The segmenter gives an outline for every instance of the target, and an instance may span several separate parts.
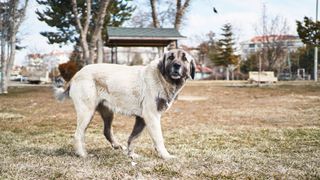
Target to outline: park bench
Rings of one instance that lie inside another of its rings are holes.
[[[259,76],[259,72],[257,71],[250,71],[249,74],[249,80],[248,78],[249,83],[256,83],[260,81],[260,83],[273,83],[277,82],[277,77],[274,76],[274,72],[272,71],[264,71],[260,72],[260,78]]]

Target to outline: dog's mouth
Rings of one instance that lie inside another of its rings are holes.
[[[176,72],[172,72],[170,75],[172,79],[180,79],[181,77],[180,73]]]

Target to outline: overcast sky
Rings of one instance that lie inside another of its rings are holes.
[[[295,21],[298,20],[302,20],[304,16],[315,18],[316,10],[316,0],[235,0],[192,0],[191,6],[185,20],[184,25],[181,31],[181,34],[188,37],[183,43],[194,47],[210,31],[212,31],[219,35],[222,25],[229,23],[233,25],[235,33],[239,41],[247,40],[256,35],[255,28],[259,22],[262,12],[262,4],[265,2],[268,16],[273,17],[278,15],[286,19],[290,29],[289,34],[297,35]],[[39,7],[35,1],[36,0],[30,0],[30,4],[27,11],[27,16],[25,21],[21,26],[19,35],[23,38],[22,45],[28,46],[27,48],[17,53],[16,64],[21,64],[27,53],[47,53],[56,50],[72,50],[72,45],[60,47],[57,45],[50,45],[47,43],[47,39],[40,35],[39,32],[49,30],[49,27],[44,23],[38,21],[36,16],[35,11]],[[213,7],[217,8],[218,14],[213,13]]]

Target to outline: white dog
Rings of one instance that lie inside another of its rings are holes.
[[[195,69],[195,64],[193,59],[184,50],[172,50],[164,54],[163,58],[153,61],[148,66],[130,66],[110,64],[94,64],[86,66],[77,72],[65,88],[55,88],[56,97],[61,100],[68,95],[72,98],[75,108],[77,116],[77,126],[75,134],[75,143],[76,153],[84,158],[87,154],[84,141],[86,129],[96,110],[100,113],[104,122],[104,134],[106,138],[111,144],[113,148],[121,148],[120,144],[116,141],[113,135],[111,126],[113,119],[113,113],[120,113],[136,117],[136,121],[133,129],[128,141],[128,154],[131,158],[135,155],[133,150],[132,143],[141,133],[145,126],[153,141],[156,150],[162,158],[167,159],[172,157],[165,148],[160,122],[161,114],[169,108],[184,85],[187,79],[194,77]]]

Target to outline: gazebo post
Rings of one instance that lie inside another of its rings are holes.
[[[114,63],[117,64],[117,59],[118,61],[117,56],[117,46],[115,45],[111,45],[111,63],[114,64]]]
[[[118,54],[117,47],[116,45],[115,48],[115,64],[119,63],[118,62],[118,57],[117,54],[118,56],[117,52]]]

